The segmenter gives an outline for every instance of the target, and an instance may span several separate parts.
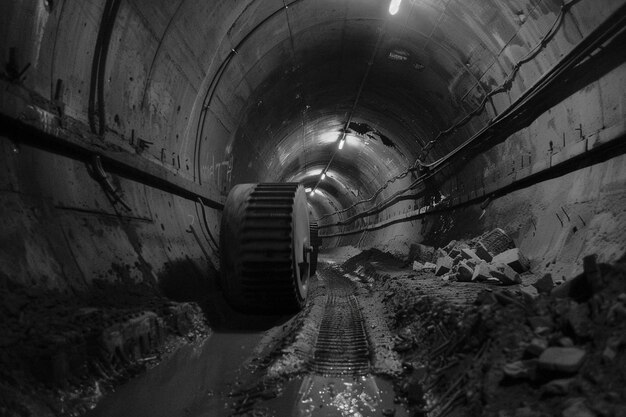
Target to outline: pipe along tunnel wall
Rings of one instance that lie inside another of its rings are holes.
[[[145,283],[180,301],[211,291],[219,270],[219,211],[231,186],[242,182],[298,181],[321,192],[308,199],[327,248],[345,245],[375,247],[406,256],[411,243],[445,244],[451,239],[474,236],[498,226],[505,229],[531,260],[534,270],[569,277],[580,271],[583,256],[596,252],[602,262],[614,262],[626,252],[626,161],[624,155],[626,100],[626,68],[623,57],[624,1],[572,1],[562,8],[559,1],[495,2],[406,2],[404,13],[389,17],[386,2],[374,1],[177,1],[110,0],[99,2],[26,0],[0,3],[0,47],[2,62],[0,85],[0,276],[4,284],[71,293],[89,292],[98,281]],[[436,163],[474,136],[478,139],[440,167]],[[433,164],[432,175],[415,185],[425,171],[411,170],[418,158],[422,165]],[[348,132],[345,149],[336,152],[340,132]],[[502,115],[510,116],[500,128],[488,130]],[[381,204],[401,191],[412,196]],[[570,57],[572,62],[546,81]],[[319,182],[320,172],[328,172],[328,179]]]
[[[309,114],[290,114],[285,103],[269,114],[261,97],[275,101],[276,92],[291,93],[273,74],[282,69],[271,55],[290,54],[288,46],[263,43],[262,32],[284,21],[270,5],[242,4],[233,10],[219,2],[211,8],[198,2],[181,2],[177,8],[156,3],[112,1],[78,8],[73,2],[30,2],[3,4],[2,155],[2,274],[23,284],[62,289],[86,289],[95,278],[115,279],[122,273],[135,281],[176,283],[183,275],[200,282],[218,270],[216,251],[220,205],[230,186],[239,182],[294,179],[294,157],[303,183],[312,183],[307,173],[330,151],[313,134],[334,124],[325,99],[328,80],[314,74],[288,74],[301,82],[296,105],[310,99]],[[550,262],[579,265],[582,255],[597,251],[603,261],[615,260],[624,250],[623,227],[623,148],[610,150],[597,162],[580,162],[546,181],[538,181],[511,193],[498,195],[508,175],[518,179],[531,167],[582,155],[604,136],[615,143],[624,142],[624,63],[614,55],[598,61],[582,83],[572,80],[560,90],[566,92],[545,105],[546,109],[520,128],[430,186],[448,199],[473,193],[475,203],[495,195],[480,220],[471,222],[483,211],[475,204],[326,241],[326,247],[357,243],[407,252],[408,244],[423,241],[439,243],[464,233],[476,234],[498,225],[510,232],[538,265]],[[406,116],[373,115],[372,104],[391,103],[389,98],[375,96],[379,80],[373,77],[365,83],[364,111],[355,115],[361,121],[370,116],[398,142],[396,148],[382,147],[388,163],[369,154],[369,148],[356,149],[362,172],[340,160],[336,167],[339,185],[311,203],[317,217],[351,205],[374,192],[421,151],[422,132],[412,138],[395,125]],[[571,7],[555,34],[530,64],[519,65],[519,73],[506,93],[494,95],[483,113],[438,142],[434,150],[442,154],[504,110],[613,13],[623,13],[622,1],[607,1],[606,6],[590,9],[586,1]],[[507,64],[526,48],[531,49],[554,20],[557,8],[547,4],[535,7],[522,23],[492,5],[494,17],[505,26],[488,34],[480,23],[487,6],[471,15],[459,5],[442,12],[451,22],[460,15],[471,16],[457,32],[474,34],[476,45],[489,49],[499,31],[517,29],[515,43],[504,48]],[[433,202],[423,196],[395,204],[364,219],[371,225],[416,210]],[[463,102],[453,93],[441,106],[439,131],[466,113],[473,103]],[[294,3],[291,22],[295,30],[301,23],[300,48],[313,53],[323,53],[301,37],[319,30],[300,21],[302,13],[316,7],[305,1]],[[340,14],[356,39],[369,34],[351,26],[351,14],[383,18],[373,3],[357,7],[349,2]],[[408,185],[406,177],[384,189],[375,203]],[[255,52],[260,58],[224,55],[226,46],[238,44],[242,54]],[[325,220],[329,225],[369,207],[365,204]],[[93,155],[102,155],[106,182],[95,172]],[[305,148],[292,148],[300,125],[304,125]],[[255,76],[240,67],[255,64],[270,67]],[[392,71],[382,55],[371,73]],[[459,89],[467,72],[459,69],[456,81],[448,86]],[[171,191],[172,177],[190,193]],[[341,231],[359,231],[364,223],[343,225]],[[297,46],[291,61],[306,63]],[[492,64],[504,73],[506,64],[496,59]],[[453,31],[437,40],[453,42]],[[388,26],[385,37],[401,36]],[[478,83],[473,88],[489,91],[488,86]],[[338,109],[346,100],[336,96]],[[495,84],[497,75],[484,73]],[[201,25],[203,18],[218,25]],[[134,165],[140,174],[124,168]],[[284,137],[269,138],[274,131]],[[445,71],[455,73],[454,64]]]

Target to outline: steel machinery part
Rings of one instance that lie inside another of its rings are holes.
[[[315,274],[317,269],[317,265],[319,249],[321,245],[321,239],[318,232],[318,222],[311,220],[309,228],[310,234],[311,248],[312,248],[311,252],[310,263],[310,274],[311,276]]]
[[[309,220],[305,190],[298,183],[260,183],[236,185],[229,193],[222,216],[220,239],[221,269],[221,283],[227,300],[236,310],[257,313],[288,313],[300,310],[306,301],[310,268],[310,259],[311,249],[309,231]]]

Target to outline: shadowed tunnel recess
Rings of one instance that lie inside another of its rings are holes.
[[[344,327],[320,313],[337,309],[349,324],[368,319],[362,299],[343,294],[327,303],[309,304],[297,297],[291,310],[305,306],[301,316],[269,316],[237,314],[222,297],[220,254],[229,236],[219,234],[227,195],[237,185],[251,183],[301,183],[311,219],[317,221],[324,251],[376,248],[409,263],[420,243],[437,249],[502,227],[529,261],[534,275],[550,274],[560,282],[583,273],[583,258],[594,253],[600,263],[615,263],[626,251],[626,144],[625,0],[485,0],[401,0],[396,14],[389,13],[389,0],[105,0],[27,0],[0,2],[0,335],[0,358],[2,410],[40,407],[51,415],[83,411],[134,373],[155,364],[187,339],[190,344],[149,379],[176,375],[177,365],[192,372],[196,358],[218,359],[200,380],[211,396],[220,377],[236,381],[235,368],[250,357],[263,358],[262,348],[284,353],[315,304],[323,331]],[[258,221],[255,239],[287,250],[288,233],[270,228],[269,216]],[[286,389],[296,402],[320,382],[304,378]],[[370,285],[357,264],[355,275],[336,278],[357,292]],[[361,380],[345,390],[366,398],[377,383]],[[228,262],[234,264],[255,256],[251,243]],[[247,293],[250,302],[275,299],[271,290]],[[372,356],[355,358],[361,379]],[[362,341],[358,324],[350,330]]]

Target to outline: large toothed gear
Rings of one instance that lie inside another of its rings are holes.
[[[220,240],[221,266],[221,282],[226,298],[235,309],[246,312],[286,313],[300,310],[306,301],[310,268],[310,256],[311,248],[309,232],[309,219],[305,192],[303,187],[296,183],[262,183],[258,184],[241,184],[232,188],[226,201],[222,217]]]

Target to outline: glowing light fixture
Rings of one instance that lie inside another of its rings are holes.
[[[309,193],[313,190],[312,189],[311,187],[307,187],[306,189],[305,187],[305,192],[308,193]]]
[[[343,147],[345,143],[345,138],[346,137],[342,138],[340,142],[339,143],[338,148],[340,151]]]
[[[324,172],[322,172],[320,180],[324,180],[326,177],[326,173]]]
[[[391,0],[389,8],[389,12],[391,15],[395,15],[399,10],[400,4],[401,4],[401,0]]]
[[[313,190],[310,192],[310,196],[313,197],[315,194],[315,190]]]

